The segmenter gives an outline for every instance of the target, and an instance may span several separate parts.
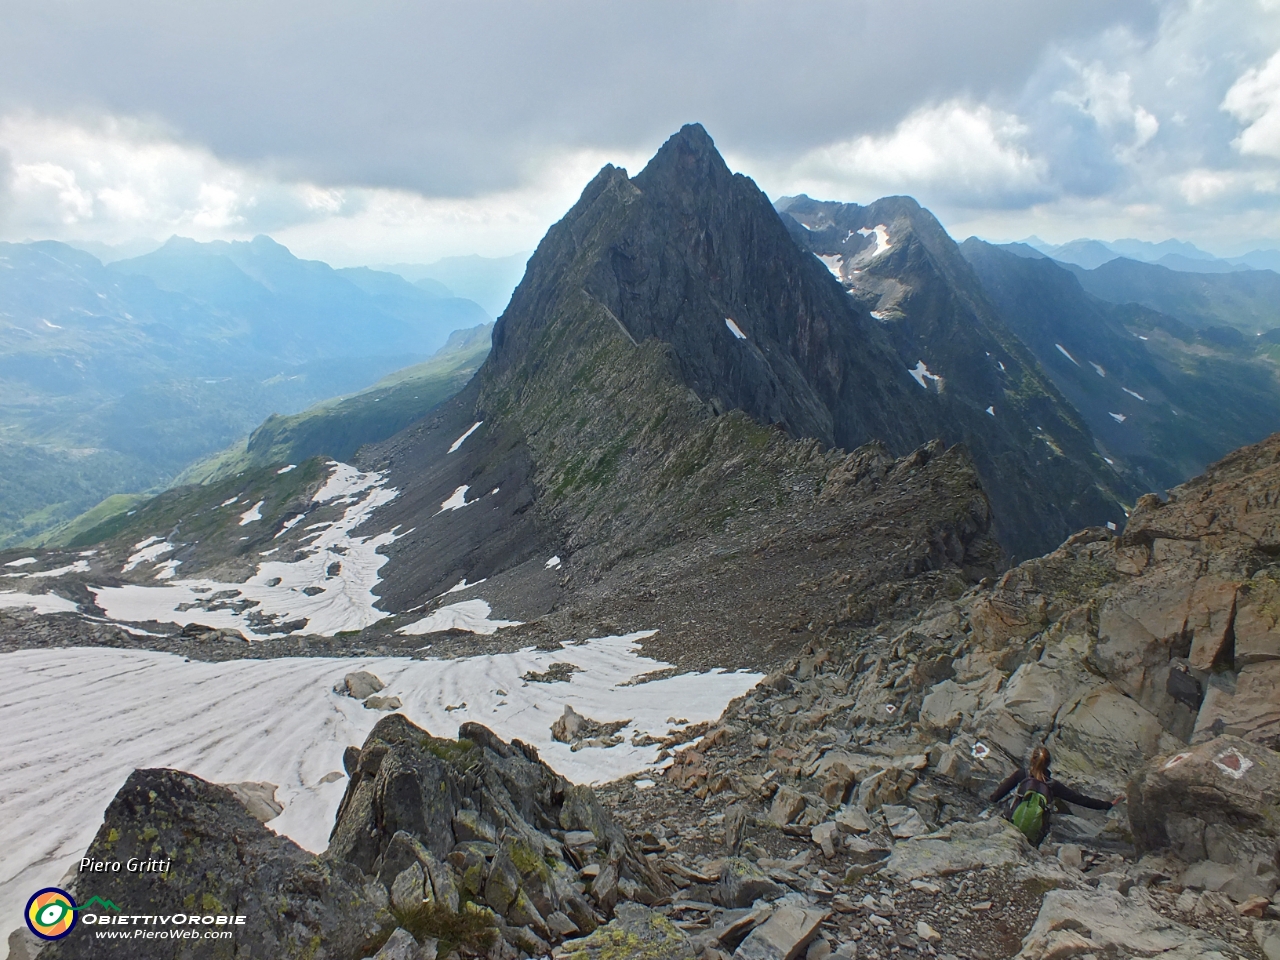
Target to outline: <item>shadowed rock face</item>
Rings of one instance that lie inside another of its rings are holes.
[[[909,197],[886,197],[867,206],[816,201],[803,196],[779,201],[781,215],[797,245],[823,259],[824,270],[846,290],[847,309],[866,318],[891,345],[901,370],[925,364],[924,384],[907,382],[927,403],[930,429],[949,442],[964,439],[993,504],[997,536],[1019,560],[1051,549],[1079,527],[1124,519],[1117,499],[1135,496],[1137,491],[1101,460],[1089,429],[1017,336],[1003,323],[970,265],[936,219]],[[845,430],[858,423],[848,402],[831,405],[836,443],[847,443]],[[845,376],[854,376],[862,352],[854,346],[853,361],[840,362]]]

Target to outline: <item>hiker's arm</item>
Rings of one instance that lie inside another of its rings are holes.
[[[998,802],[1019,784],[1025,777],[1025,772],[1020,768],[999,784],[995,791],[989,799],[989,802],[994,803]]]
[[[1111,808],[1113,804],[1109,801],[1095,799],[1075,791],[1060,782],[1054,782],[1054,794],[1056,798],[1064,800],[1075,805],[1098,810],[1106,810]]]

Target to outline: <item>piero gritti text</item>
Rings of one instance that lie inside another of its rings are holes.
[[[130,858],[124,861],[114,860],[100,860],[86,857],[81,860],[79,867],[79,873],[166,873],[170,871],[171,859],[141,858]]]

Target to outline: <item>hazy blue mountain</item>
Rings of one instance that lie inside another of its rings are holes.
[[[404,263],[381,265],[377,269],[398,274],[411,282],[430,290],[448,289],[454,295],[467,298],[478,303],[493,316],[499,316],[505,309],[513,291],[524,273],[529,253],[520,253],[508,257],[490,258],[474,255],[443,258],[430,264],[414,264]]]
[[[1280,272],[1280,250],[1272,249],[1258,249],[1237,257],[1229,258],[1229,262],[1258,270],[1270,270]]]
[[[1082,238],[1062,244],[1049,244],[1034,235],[1016,244],[1000,244],[1002,248],[1022,256],[1031,250],[1059,261],[1092,270],[1119,258],[1160,265],[1174,271],[1196,273],[1229,273],[1248,269],[1280,271],[1280,250],[1258,249],[1237,257],[1220,258],[1185,241],[1170,239],[1156,243],[1129,238],[1111,241]]]
[[[1164,255],[1153,262],[1176,271],[1196,273],[1227,273],[1250,269],[1248,266],[1226,260],[1213,258],[1188,257],[1181,254],[1173,253]]]
[[[1093,269],[1121,255],[1108,245],[1100,241],[1088,239],[1079,239],[1060,245],[1047,245],[1039,247],[1040,251],[1060,262],[1071,263],[1089,269]]]
[[[1029,258],[1008,246],[998,247],[970,238],[960,247],[1007,326],[1027,345],[1058,388],[1084,418],[1107,457],[1139,486],[1159,490],[1181,483],[1233,449],[1263,439],[1280,424],[1280,389],[1272,361],[1252,356],[1255,345],[1233,328],[1216,327],[1200,333],[1181,321],[1133,304],[1112,304],[1088,294],[1074,272],[1049,258]]]
[[[451,331],[487,323],[490,317],[473,301],[436,297],[395,275],[364,271],[340,273],[322,263],[300,260],[266,237],[249,242],[203,244],[176,238],[152,253],[106,266],[91,255],[61,243],[0,244],[0,440],[8,469],[0,483],[0,543],[23,539],[77,515],[108,495],[162,487],[189,464],[244,437],[270,413],[292,414],[316,401],[362,388],[390,372],[427,358],[442,346]]]
[[[1247,270],[1218,274],[1181,272],[1161,265],[1143,263],[1125,258],[1116,258],[1092,270],[1071,266],[1085,290],[1102,299],[1115,303],[1136,303],[1172,316],[1197,329],[1209,327],[1232,327],[1249,337],[1280,326],[1280,274],[1269,270]]]

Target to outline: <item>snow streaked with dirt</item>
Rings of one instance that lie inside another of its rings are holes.
[[[422,635],[454,629],[490,636],[500,628],[521,625],[520,621],[490,619],[491,607],[484,599],[471,599],[440,607],[426,617],[398,629],[397,633],[408,635]]]
[[[447,452],[451,454],[457,451],[468,438],[482,425],[483,421],[477,421],[465,432],[456,440],[452,443]]]
[[[313,499],[347,505],[338,519],[317,524],[300,549],[307,554],[297,561],[265,561],[245,583],[226,583],[202,578],[174,579],[161,586],[127,584],[116,587],[91,587],[98,604],[111,620],[132,623],[155,621],[180,624],[201,623],[215,628],[240,630],[248,638],[281,635],[284,631],[255,617],[262,614],[284,624],[306,618],[305,632],[329,636],[344,630],[360,630],[389,615],[374,606],[378,598],[371,592],[380,580],[379,571],[388,558],[377,551],[398,539],[398,529],[365,538],[351,533],[378,508],[396,498],[398,490],[385,487],[385,475],[375,472],[363,473],[346,464],[331,462],[332,475]]]
[[[640,634],[591,640],[552,651],[534,649],[454,660],[287,658],[206,663],[164,653],[108,649],[27,650],[0,655],[0,670],[9,680],[0,696],[0,754],[7,759],[0,773],[0,914],[16,916],[31,891],[53,884],[83,855],[99,826],[106,806],[134,767],[175,767],[215,782],[264,781],[276,784],[285,811],[267,826],[315,852],[324,849],[347,778],[321,783],[328,773],[341,772],[344,747],[361,743],[382,714],[331,689],[351,670],[369,670],[387,683],[383,695],[400,697],[403,715],[436,735],[452,737],[462,722],[479,721],[507,739],[514,736],[533,744],[551,766],[574,782],[600,782],[656,767],[658,747],[631,746],[633,734],[666,735],[672,715],[694,722],[718,718],[729,701],[756,686],[759,673],[688,673],[636,684],[636,679],[669,666],[639,654]],[[568,705],[595,721],[630,719],[622,745],[574,751],[550,738],[550,725]],[[568,681],[546,684],[521,680],[526,672],[544,672],[556,661],[577,666]]]

